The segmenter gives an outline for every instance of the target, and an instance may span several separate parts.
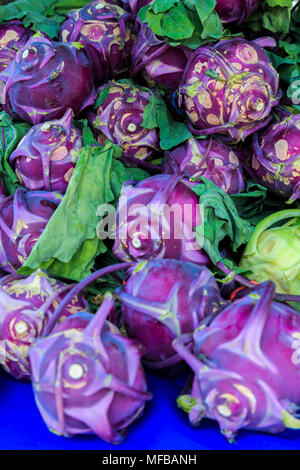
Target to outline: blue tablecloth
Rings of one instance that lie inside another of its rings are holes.
[[[16,449],[41,450],[60,449],[73,450],[77,449],[84,450],[136,450],[140,449],[155,450],[175,450],[256,449],[282,449],[291,450],[300,449],[300,431],[293,431],[289,430],[279,435],[274,436],[263,433],[257,433],[246,431],[240,433],[236,444],[228,444],[219,431],[217,424],[204,419],[199,429],[192,429],[189,425],[187,417],[176,405],[176,399],[185,380],[181,377],[162,377],[156,374],[147,373],[149,388],[153,395],[153,399],[146,407],[144,414],[140,420],[131,426],[127,437],[121,445],[116,447],[106,443],[94,436],[80,436],[72,438],[65,438],[57,436],[48,430],[41,417],[35,403],[31,384],[18,382],[1,370],[0,375],[0,448],[9,450]]]

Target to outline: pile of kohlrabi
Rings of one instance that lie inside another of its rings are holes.
[[[187,412],[191,425],[206,426],[200,422],[203,416],[218,422],[223,435],[232,442],[240,429],[279,433],[287,428],[300,429],[300,65],[300,2],[289,0],[93,0],[40,1],[16,0],[0,8],[0,364],[14,378],[31,381],[38,409],[50,430],[64,437],[92,433],[113,444],[121,443],[130,425],[140,417],[152,396],[147,385],[147,369],[166,374],[192,374],[182,394],[178,389],[178,413]]]

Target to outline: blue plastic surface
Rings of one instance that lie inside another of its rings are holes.
[[[153,394],[153,399],[146,407],[144,414],[140,420],[131,426],[127,437],[123,443],[116,447],[106,443],[94,436],[81,436],[70,438],[59,437],[49,431],[43,421],[36,406],[31,384],[19,382],[1,370],[0,377],[0,449],[13,450],[19,449],[40,450],[62,449],[71,450],[139,450],[211,450],[280,449],[291,450],[300,449],[300,431],[289,430],[279,435],[274,436],[263,433],[257,433],[245,431],[240,433],[236,444],[228,444],[225,439],[220,433],[217,424],[204,419],[199,429],[194,429],[189,426],[187,415],[177,408],[176,399],[181,390],[184,383],[184,377],[163,377],[151,373],[147,373],[149,388]]]

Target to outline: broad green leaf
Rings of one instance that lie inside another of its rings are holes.
[[[163,99],[161,97],[157,113],[160,131],[160,146],[162,150],[168,150],[179,145],[193,136],[187,127],[185,123],[179,121],[175,121],[172,117],[170,112],[167,107]]]
[[[121,192],[122,185],[127,181],[141,181],[150,176],[146,171],[138,168],[133,168],[125,167],[122,162],[116,159],[113,159],[112,166],[111,188],[114,194],[116,202]]]
[[[212,182],[201,176],[202,183],[192,188],[195,193],[199,196],[199,203],[204,205],[204,243],[203,248],[215,264],[222,260],[219,247],[220,243],[227,237],[230,239],[233,250],[235,251],[242,245],[248,241],[252,233],[253,229],[249,222],[241,218],[238,213],[235,204],[227,193],[218,187]],[[196,227],[196,241],[199,232],[203,236],[203,231],[202,227]]]
[[[201,19],[202,22],[206,21],[213,12],[216,5],[216,0],[207,0],[204,2],[198,2],[196,1],[194,2],[200,19]]]
[[[166,35],[161,23],[164,15],[164,13],[154,14],[152,10],[148,8],[146,15],[146,20],[149,26],[156,35],[161,36],[166,36]]]
[[[142,126],[149,129],[159,127],[160,133],[160,146],[162,150],[168,150],[180,144],[193,136],[188,129],[185,123],[174,120],[161,94],[157,91],[156,95],[152,94],[151,98],[148,104],[145,108],[143,116],[143,121]]]
[[[196,49],[202,45],[209,42],[213,39],[220,39],[223,34],[223,28],[218,15],[215,10],[216,0],[207,0],[203,3],[198,0],[155,0],[151,4],[141,9],[138,16],[143,22],[148,23],[148,25],[156,35],[162,37],[173,46],[181,44],[192,49]]]
[[[259,221],[265,217],[268,210],[266,201],[268,194],[267,188],[264,187],[252,181],[248,181],[245,192],[236,194],[230,196],[236,207],[239,215],[241,218],[245,219],[253,225],[255,226]]]
[[[157,114],[158,98],[152,93],[151,93],[149,101],[144,110],[143,117],[142,127],[146,128],[147,129],[153,129],[159,126],[158,118]]]
[[[96,256],[105,253],[107,249],[103,241],[97,237],[96,230],[99,220],[97,210],[101,204],[117,204],[123,182],[130,180],[142,180],[149,176],[147,172],[139,169],[126,168],[118,159],[121,152],[120,148],[108,141],[104,148],[85,146],[78,152],[78,161],[66,192],[59,206],[48,223],[44,232],[38,240],[26,262],[19,271],[26,275],[39,267],[46,269],[54,275],[78,281],[87,276],[91,272]]]
[[[1,6],[0,11],[0,23],[18,18],[22,19],[25,27],[31,27],[35,32],[42,31],[52,38],[57,37],[60,25],[65,19],[65,15],[70,11],[84,6],[90,2],[83,0],[49,0],[45,1],[37,0],[17,0],[7,5]]]
[[[202,39],[212,38],[219,39],[222,35],[222,33],[223,29],[222,24],[218,15],[214,10],[203,22],[203,30],[201,34]]]
[[[82,132],[82,136],[83,144],[84,146],[91,145],[99,145],[96,139],[95,138],[93,133],[90,127],[86,125],[86,126],[83,127]]]
[[[94,109],[96,109],[104,103],[109,94],[110,88],[114,85],[111,83],[109,84],[106,85],[108,86],[103,87],[99,93],[97,97],[97,99],[94,105]]]
[[[278,7],[276,6],[282,7],[286,7],[291,8],[293,5],[293,0],[266,0],[266,4],[271,7]]]
[[[9,194],[14,194],[20,183],[15,173],[9,163],[9,157],[13,151],[30,128],[29,124],[22,122],[16,122],[4,111],[0,113],[0,175],[4,183],[6,189]]]
[[[178,0],[154,0],[154,1],[151,6],[152,9],[155,14],[165,12],[167,11],[180,1]]]
[[[165,36],[175,40],[182,39],[190,38],[192,35],[195,29],[193,25],[190,21],[186,11],[183,5],[180,3],[172,8],[167,12],[163,15],[161,22],[161,26]]]
[[[262,23],[265,28],[269,30],[273,33],[283,32],[284,33],[289,33],[290,17],[290,8],[275,7],[270,11],[266,11],[263,15],[263,19]]]
[[[46,266],[49,272],[58,276],[67,277],[74,280],[80,280],[88,275],[93,264],[95,257],[106,249],[102,241],[97,238],[96,229],[98,222],[97,209],[100,204],[114,202],[115,196],[111,187],[111,177],[114,145],[110,143],[103,148],[83,147],[78,154],[78,161],[64,197],[61,203],[50,220],[20,272],[25,272]]]

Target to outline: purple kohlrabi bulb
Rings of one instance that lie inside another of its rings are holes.
[[[19,49],[24,46],[31,36],[32,32],[24,27],[21,21],[16,20],[0,24],[0,80],[6,81],[8,75],[6,72],[11,62],[14,60]]]
[[[133,18],[130,14],[117,5],[103,0],[95,0],[82,8],[69,13],[67,21],[63,23],[60,29],[60,40],[64,42],[78,42],[84,46],[84,50],[90,58],[94,69],[95,77],[101,84],[113,78],[117,78],[129,70],[131,57],[131,50],[135,39]]]
[[[93,433],[110,443],[117,444],[123,440],[128,426],[142,414],[146,401],[152,397],[147,391],[147,385],[141,363],[141,350],[135,342],[121,335],[118,329],[106,319],[114,305],[112,297],[107,297],[95,316],[90,314],[91,320],[80,318],[83,314],[76,314],[71,329],[54,332],[47,337],[38,340],[31,346],[29,354],[32,371],[32,381],[37,404],[43,418],[51,431],[64,436]],[[77,320],[81,320],[79,330],[75,327]],[[72,316],[66,323],[72,322]],[[86,320],[87,326],[83,328]]]
[[[127,10],[132,12],[135,15],[137,15],[140,9],[147,5],[151,4],[154,1],[152,0],[119,0],[123,6],[123,8]]]
[[[8,272],[13,273],[24,263],[30,254],[33,247],[44,230],[47,224],[60,202],[62,197],[58,194],[44,191],[28,191],[21,188],[16,191],[14,195],[6,198],[0,205],[0,268]]]
[[[223,310],[220,314],[208,321],[207,326],[195,331],[193,338],[193,354],[188,344],[191,338],[184,336],[173,343],[175,349],[194,371],[195,377],[190,395],[181,396],[178,401],[179,405],[189,413],[191,423],[196,426],[204,416],[219,423],[223,435],[232,441],[239,429],[247,429],[275,433],[283,431],[287,428],[300,429],[300,420],[296,418],[300,405],[300,391],[299,387],[300,373],[300,318],[298,313],[286,304],[274,302],[275,284],[267,282],[246,296],[236,301]]]
[[[212,181],[218,186],[229,194],[235,194],[243,191],[245,187],[242,168],[236,153],[232,149],[221,142],[211,138],[206,140],[194,139],[190,139],[181,145],[170,151],[165,153],[164,173],[170,174],[185,173],[185,182],[192,186],[198,184],[197,180],[191,181],[192,178],[199,178],[202,176]]]
[[[140,28],[137,38],[132,50],[132,70],[131,75],[134,76],[141,73],[149,86],[153,87],[159,85],[174,92],[179,85],[190,55],[191,55],[191,50],[183,46],[178,46],[174,47],[169,45],[165,40],[159,39],[145,23],[138,21]]]
[[[291,114],[287,118],[280,122],[273,124],[265,131],[261,135],[255,134],[253,140],[253,153],[252,166],[256,179],[263,185],[273,192],[290,199],[290,203],[300,198],[300,114],[295,115]]]
[[[124,261],[137,261],[166,258],[193,262],[199,264],[209,264],[209,259],[200,248],[195,239],[194,229],[202,223],[198,196],[186,185],[180,181],[183,175],[158,175],[146,179],[135,185],[128,182],[123,185],[117,210],[116,235],[113,251],[118,258]]]
[[[82,146],[82,142],[81,131],[72,125],[73,112],[69,108],[60,120],[49,121],[32,127],[21,141],[16,149],[10,156],[10,162],[15,169],[17,176],[24,187],[30,190],[38,190],[57,191],[61,193],[65,192],[74,169],[76,161],[76,154]]]
[[[87,114],[91,125],[100,144],[104,144],[107,139],[122,147],[123,152],[122,157],[128,160],[145,160],[155,156],[159,150],[159,145],[158,128],[148,129],[142,127],[144,111],[150,100],[151,96],[151,92],[137,86],[132,87],[128,84],[117,82],[113,82],[98,89],[98,94],[105,93],[105,97],[97,108],[96,115],[91,112]]]
[[[244,22],[258,7],[262,0],[218,0],[215,8],[221,19],[225,23],[236,22],[240,24]]]
[[[191,55],[179,89],[179,104],[184,106],[187,115],[190,121],[189,126],[191,131],[197,135],[220,135],[227,143],[236,143],[264,127],[272,120],[271,109],[278,104],[281,97],[279,90],[279,76],[273,67],[263,47],[271,47],[275,45],[275,41],[270,38],[261,38],[251,42],[239,37],[228,40],[223,40],[213,46],[203,46],[199,48]]]
[[[42,336],[50,318],[61,301],[72,286],[68,286],[61,282],[49,277],[45,271],[39,269],[33,273],[28,277],[16,274],[9,275],[2,278],[0,282],[0,361],[3,366],[10,374],[19,379],[30,379],[31,375],[31,370],[28,355],[28,350],[33,341],[37,338]],[[83,298],[77,296],[72,299],[63,311],[59,321],[60,322],[72,315],[87,308],[87,304]]]
[[[185,263],[175,260],[165,260],[142,262],[131,269],[131,275],[124,286],[115,292],[120,302],[124,323],[129,336],[140,342],[145,347],[145,364],[149,367],[155,369],[171,368],[172,372],[176,372],[182,360],[175,352],[172,346],[172,341],[181,335],[187,333],[192,333],[200,324],[203,319],[213,313],[225,303],[221,298],[217,284],[211,272],[205,266],[201,267],[191,263]]]
[[[3,92],[4,108],[6,112],[16,119],[27,121],[35,125],[45,121],[60,118],[70,107],[76,115],[94,102],[94,76],[91,63],[78,43],[63,43],[55,42],[43,37],[32,37],[18,53],[15,59],[10,65],[9,76]]]

